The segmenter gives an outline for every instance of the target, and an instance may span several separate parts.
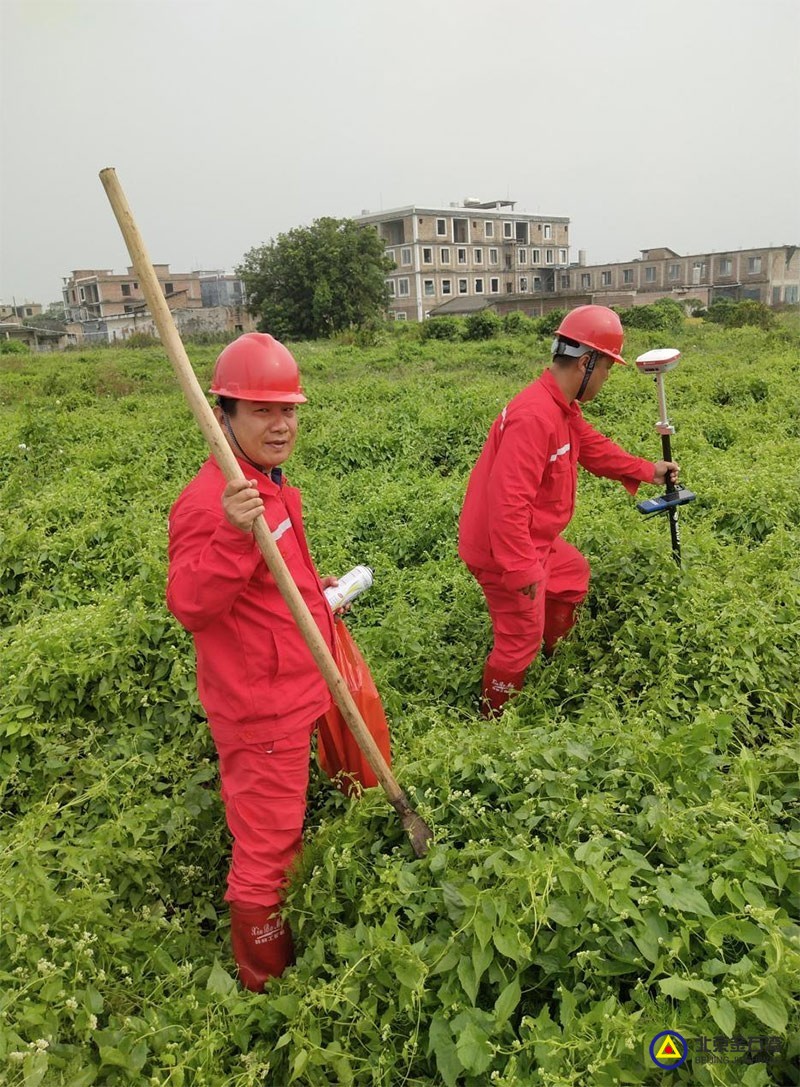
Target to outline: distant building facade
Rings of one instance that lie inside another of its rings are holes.
[[[722,296],[734,300],[755,299],[767,305],[796,304],[800,299],[800,249],[795,245],[695,254],[683,256],[668,248],[640,250],[640,256],[633,261],[572,267],[559,279],[564,292],[578,291],[590,293],[594,301],[602,304],[628,306],[653,302],[660,298],[696,298],[706,306]]]
[[[114,342],[127,339],[135,333],[158,335],[134,269],[129,266],[125,274],[116,274],[106,269],[77,269],[64,279],[62,291],[68,327],[80,340],[92,342]],[[207,272],[172,273],[168,264],[153,265],[155,273],[178,328],[185,333],[219,331],[236,333],[254,330],[255,323],[246,310],[244,285],[238,278],[219,271]]]
[[[26,302],[22,304],[6,305],[0,305],[0,322],[19,320],[29,320],[42,314],[43,308],[40,303]]]
[[[494,300],[513,295],[527,296],[556,290],[560,272],[569,267],[569,219],[562,216],[546,216],[515,212],[515,201],[466,199],[443,208],[413,205],[376,213],[364,211],[354,221],[375,227],[396,267],[387,278],[390,317],[397,320],[423,321],[433,308],[460,298],[473,308],[480,308],[480,299]]]

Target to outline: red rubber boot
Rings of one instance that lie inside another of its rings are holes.
[[[557,643],[571,630],[575,623],[578,604],[573,602],[568,602],[555,597],[546,599],[545,610],[545,620],[543,640],[543,648],[546,655],[551,657]]]
[[[481,707],[482,715],[488,719],[496,718],[501,715],[507,701],[519,694],[522,687],[527,669],[517,672],[509,672],[496,669],[490,666],[487,660],[484,668]]]
[[[240,983],[246,988],[260,993],[270,977],[279,977],[287,966],[294,962],[294,952],[291,931],[284,922],[275,906],[267,907],[230,901],[231,940],[232,950],[238,967]]]

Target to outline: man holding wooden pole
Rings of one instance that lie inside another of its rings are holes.
[[[227,346],[217,360],[210,391],[218,396],[214,413],[247,478],[228,483],[215,459],[211,456],[175,502],[170,515],[167,603],[174,616],[194,635],[199,693],[219,756],[222,798],[234,843],[226,897],[230,904],[231,942],[243,986],[258,992],[270,976],[278,976],[293,959],[292,934],[280,914],[280,897],[290,866],[300,850],[308,784],[310,742],[316,720],[330,707],[331,694],[257,546],[252,526],[263,515],[297,587],[329,648],[334,647],[333,616],[322,590],[337,579],[319,578],[305,540],[299,491],[287,484],[282,470],[295,445],[298,404],[305,402],[296,362],[286,347],[267,334],[249,333]]]

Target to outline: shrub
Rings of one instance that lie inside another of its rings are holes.
[[[717,299],[708,309],[708,320],[718,323],[727,328],[735,328],[747,326],[753,326],[765,329],[770,329],[776,324],[776,317],[768,307],[755,299],[747,299],[737,302],[730,299]]]
[[[463,322],[458,318],[448,316],[429,318],[421,327],[421,339],[426,340],[432,339],[437,340],[455,341],[463,338],[464,330]]]
[[[531,333],[536,331],[536,325],[533,320],[520,311],[511,311],[502,318],[503,332],[508,335],[522,335]]]
[[[498,336],[502,328],[502,320],[494,310],[487,309],[470,314],[467,318],[465,324],[465,340],[481,340],[490,339]]]
[[[541,317],[533,320],[534,325],[539,334],[546,337],[554,335],[557,329],[568,312],[566,309],[555,309]]]
[[[0,340],[0,354],[29,354],[30,350],[28,346],[20,341],[8,339],[6,340]]]
[[[654,331],[680,331],[685,313],[682,305],[670,298],[664,298],[650,304],[618,310],[624,328],[633,328]]]

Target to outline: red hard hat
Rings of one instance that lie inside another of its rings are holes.
[[[582,305],[566,314],[556,332],[556,336],[570,339],[613,358],[615,362],[626,365],[625,361],[620,354],[623,344],[624,333],[618,313],[607,307],[598,305]]]
[[[215,365],[210,392],[220,396],[253,401],[285,403],[305,403],[306,399],[300,386],[298,366],[293,356],[285,346],[268,334],[258,333],[246,333],[227,345],[218,357]]]

